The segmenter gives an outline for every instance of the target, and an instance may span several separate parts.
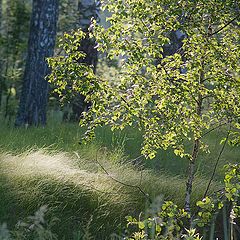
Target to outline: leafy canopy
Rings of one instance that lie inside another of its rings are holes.
[[[91,107],[81,121],[81,125],[87,125],[86,138],[94,137],[94,130],[97,126],[108,125],[113,129],[123,129],[129,126],[134,126],[143,132],[143,140],[142,153],[149,158],[153,158],[159,148],[165,149],[172,148],[176,154],[182,157],[190,155],[185,148],[185,143],[200,139],[207,131],[220,125],[231,123],[235,128],[239,129],[240,105],[240,70],[239,59],[240,53],[239,2],[230,0],[183,0],[105,0],[102,6],[112,14],[109,20],[110,26],[106,29],[93,23],[91,27],[91,37],[96,40],[96,47],[110,59],[119,59],[119,73],[115,82],[109,81],[93,74],[92,69],[78,62],[78,58],[84,57],[84,54],[78,52],[78,45],[84,34],[79,31],[65,37],[62,41],[66,55],[49,59],[49,63],[53,69],[49,79],[57,86],[57,91],[65,94],[77,90],[86,96],[86,101],[91,102]],[[181,39],[180,47],[176,48],[173,54],[168,54],[165,50],[175,44],[172,38],[173,33]]]

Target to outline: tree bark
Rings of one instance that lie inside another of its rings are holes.
[[[0,109],[1,111],[2,99],[3,88],[4,86],[2,76],[3,67],[2,52],[0,51],[1,56],[0,57]],[[2,0],[0,0],[0,39],[2,36]]]
[[[198,139],[197,138],[194,142],[194,144],[191,159],[189,160],[188,175],[188,179],[186,185],[186,191],[185,204],[185,208],[186,212],[191,213],[191,199],[192,187],[194,178],[195,168],[195,164],[198,154],[200,146],[200,140]]]
[[[46,124],[46,116],[48,97],[48,83],[45,78],[49,72],[49,69],[46,60],[47,57],[51,57],[54,52],[58,14],[59,0],[33,0],[32,15],[30,25],[30,31],[28,45],[28,53],[26,61],[26,65],[23,78],[23,83],[19,107],[15,124],[17,126],[21,126],[32,125],[37,126]]]
[[[188,177],[186,185],[185,207],[186,212],[188,212],[192,218],[191,213],[191,196],[193,183],[194,179],[195,171],[195,165],[198,155],[200,148],[200,139],[198,138],[194,140],[193,148],[190,160],[189,161],[188,173]],[[198,116],[201,116],[202,112],[202,107],[203,99],[201,94],[199,92],[199,94],[196,105],[196,112]],[[203,81],[203,71],[200,75],[200,83],[204,82]],[[191,218],[190,220],[190,226],[191,224]]]
[[[96,21],[97,20],[99,19],[100,5],[100,1],[96,0],[80,0],[78,4],[79,18],[79,25],[82,30],[86,33],[86,37],[81,41],[81,45],[79,49],[79,51],[80,51],[86,54],[85,58],[79,60],[79,63],[83,63],[87,65],[92,67],[93,71],[96,72],[96,68],[98,59],[98,53],[96,48],[95,47],[96,44],[94,40],[88,37],[90,24],[93,17]],[[72,100],[72,115],[70,116],[70,120],[75,121],[79,121],[79,120],[81,116],[82,112],[86,111],[90,106],[90,104],[85,102],[85,98],[83,95],[75,93],[77,94],[75,96]]]

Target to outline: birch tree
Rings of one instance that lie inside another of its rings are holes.
[[[191,215],[191,197],[195,172],[195,165],[200,151],[208,152],[208,147],[204,141],[204,136],[215,129],[225,126],[229,127],[228,134],[232,142],[239,143],[240,115],[240,68],[239,59],[240,53],[239,2],[227,0],[196,1],[140,0],[107,0],[104,7],[112,14],[109,20],[111,24],[107,29],[97,26],[92,36],[98,42],[98,50],[104,52],[108,58],[122,58],[118,81],[115,83],[109,82],[94,75],[94,71],[84,65],[79,66],[76,58],[82,58],[82,54],[76,54],[76,39],[85,37],[84,33],[77,32],[73,35],[67,35],[65,41],[65,49],[68,54],[67,58],[61,57],[49,60],[53,70],[49,80],[57,84],[59,93],[66,85],[65,79],[72,83],[72,88],[77,90],[86,97],[87,101],[92,103],[90,110],[81,121],[81,126],[89,126],[84,139],[90,139],[94,137],[94,129],[98,126],[109,125],[112,130],[125,128],[130,126],[139,129],[143,134],[143,141],[141,153],[150,159],[155,157],[158,149],[172,149],[176,155],[186,159],[189,163],[187,174],[185,206],[185,210]],[[171,43],[171,33],[179,30],[185,34],[181,45],[170,55],[164,54],[164,48]],[[187,146],[193,147],[190,152]]]

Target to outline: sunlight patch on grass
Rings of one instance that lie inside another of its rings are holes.
[[[102,237],[117,231],[119,224],[125,223],[125,216],[131,214],[136,216],[147,207],[147,201],[143,194],[135,187],[131,187],[118,183],[106,174],[96,161],[96,157],[98,154],[98,160],[104,167],[111,176],[128,185],[139,186],[153,199],[161,194],[165,199],[173,201],[182,207],[185,195],[185,179],[175,176],[170,176],[161,172],[155,173],[150,170],[142,170],[138,167],[130,164],[120,164],[121,160],[117,161],[108,161],[111,157],[111,153],[106,151],[93,152],[92,158],[85,158],[76,154],[76,157],[67,153],[57,152],[52,152],[42,149],[37,151],[30,150],[18,155],[14,155],[7,153],[0,154],[0,165],[1,169],[0,176],[2,187],[0,194],[3,200],[0,204],[0,213],[4,216],[8,215],[7,210],[16,207],[20,211],[14,210],[15,219],[19,219],[19,216],[28,215],[35,211],[42,205],[46,204],[50,206],[50,215],[57,217],[61,220],[57,229],[60,235],[65,235],[69,239],[71,234],[78,229],[87,225],[90,218],[91,224],[90,230],[94,236],[103,239]],[[206,179],[196,177],[195,185],[193,195],[193,202],[199,200],[202,195],[207,183]],[[12,217],[11,213],[6,217],[6,221]],[[214,190],[220,185],[213,183]]]

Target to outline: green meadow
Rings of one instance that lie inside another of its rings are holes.
[[[98,128],[96,134],[96,139],[92,142],[82,146],[79,142],[84,131],[76,124],[50,120],[48,125],[44,128],[36,128],[20,129],[9,126],[1,119],[0,132],[0,179],[1,183],[0,192],[0,222],[6,222],[10,229],[20,220],[34,213],[43,205],[48,205],[47,219],[53,222],[52,231],[58,235],[58,239],[109,239],[112,234],[120,233],[126,225],[126,215],[137,216],[148,208],[149,202],[160,196],[163,200],[171,200],[183,208],[185,189],[187,160],[175,157],[171,151],[159,151],[155,159],[151,160],[144,159],[140,156],[141,140],[141,133],[133,129],[122,132],[112,132],[107,128]],[[206,140],[213,152],[200,155],[198,160],[194,185],[192,202],[193,206],[203,195],[211,175],[221,147],[218,143],[225,133],[224,129],[211,133]],[[221,189],[224,173],[223,166],[229,162],[239,162],[239,149],[235,147],[226,147],[220,159],[216,176],[211,186],[211,191]]]

